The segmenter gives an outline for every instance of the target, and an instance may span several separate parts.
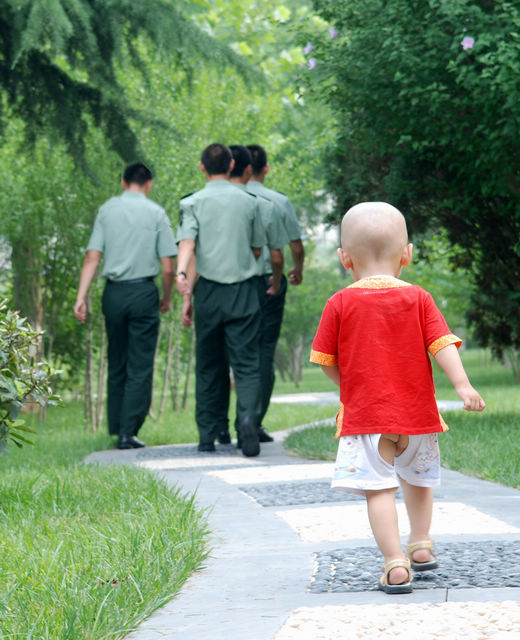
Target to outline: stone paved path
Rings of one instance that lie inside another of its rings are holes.
[[[160,473],[171,485],[180,485],[187,492],[197,491],[197,504],[209,510],[212,552],[203,569],[192,576],[176,599],[158,611],[129,636],[127,640],[271,640],[360,638],[365,640],[401,637],[417,640],[441,639],[492,640],[520,638],[520,492],[446,470],[437,495],[432,533],[438,546],[441,571],[417,576],[415,593],[392,597],[374,589],[382,564],[370,534],[364,502],[329,490],[328,485],[332,467],[331,463],[304,461],[286,455],[282,443],[284,434],[278,431],[275,442],[264,445],[258,458],[244,458],[231,446],[219,446],[216,454],[199,454],[194,445],[152,447],[141,450],[96,452],[87,458],[86,462],[136,464]],[[400,503],[403,527],[407,521]]]

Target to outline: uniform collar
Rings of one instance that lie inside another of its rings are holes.
[[[123,197],[136,198],[134,197],[142,198],[146,198],[146,195],[143,193],[138,191],[134,191],[124,190],[122,194]]]
[[[228,180],[224,179],[216,179],[218,180],[213,180],[207,181],[204,188],[209,189],[221,187],[223,185],[231,184]]]

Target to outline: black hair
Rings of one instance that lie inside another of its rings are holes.
[[[227,174],[229,169],[232,158],[231,150],[226,145],[219,143],[213,143],[206,147],[201,154],[201,161],[207,172],[210,176],[214,175]]]
[[[137,162],[126,167],[123,175],[123,179],[128,185],[133,184],[138,184],[139,186],[143,186],[150,180],[152,180],[152,173],[143,163]]]
[[[247,149],[248,149],[251,155],[252,159],[252,174],[256,176],[260,175],[267,163],[267,154],[265,150],[262,146],[258,145],[247,145]]]
[[[252,157],[250,152],[245,146],[239,145],[230,145],[229,148],[231,151],[234,161],[235,161],[234,166],[230,174],[230,177],[235,178],[241,178],[243,175],[245,170],[248,166],[252,164]]]

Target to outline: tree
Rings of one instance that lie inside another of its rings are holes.
[[[441,0],[368,0],[339,3],[328,0],[315,0],[314,6],[323,18],[333,24],[338,37],[329,38],[324,30],[304,35],[313,38],[315,67],[307,76],[310,89],[324,94],[336,113],[339,131],[329,183],[337,198],[336,217],[358,200],[381,199],[392,201],[405,212],[411,231],[445,228],[452,243],[463,249],[453,253],[453,263],[468,270],[473,287],[469,315],[479,341],[499,354],[509,345],[520,349],[520,286],[520,152],[516,141],[520,120],[520,6],[505,0],[454,0],[448,3]]]
[[[306,268],[303,282],[297,287],[288,286],[284,317],[280,337],[276,350],[275,363],[283,379],[287,376],[298,386],[301,380],[304,365],[309,362],[309,356],[312,342],[324,308],[328,298],[352,282],[337,272],[332,272],[314,265],[312,244],[306,243]]]
[[[84,161],[85,138],[90,122],[103,131],[109,144],[126,161],[134,159],[140,144],[129,119],[140,114],[128,104],[118,69],[123,59],[129,55],[134,66],[146,74],[136,43],[142,38],[148,39],[175,65],[191,71],[199,61],[218,66],[231,64],[245,71],[245,65],[238,55],[203,31],[185,14],[193,11],[193,3],[170,0],[148,0],[145,4],[129,0],[71,0],[2,0],[0,18],[0,88],[3,100],[24,123],[28,141],[34,142],[42,133],[54,132],[66,145],[72,156],[79,161]]]

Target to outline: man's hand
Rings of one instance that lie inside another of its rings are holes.
[[[288,270],[288,279],[290,284],[294,285],[298,285],[302,283],[303,278],[302,271],[295,268]]]
[[[86,303],[84,299],[79,299],[79,297],[74,306],[74,314],[77,320],[84,324],[87,314],[87,307]]]
[[[171,297],[167,297],[169,298],[162,298],[160,301],[160,312],[164,314],[171,310]]]
[[[279,280],[275,282],[272,275],[271,275],[269,279],[269,285],[270,285],[266,292],[269,295],[277,295],[280,289],[281,283]]]
[[[186,295],[183,300],[183,304],[181,314],[181,320],[184,327],[190,327],[192,324],[192,319],[193,307],[191,299],[191,295]]]
[[[179,293],[184,296],[192,294],[189,282],[185,274],[178,274],[176,280],[176,288]]]

